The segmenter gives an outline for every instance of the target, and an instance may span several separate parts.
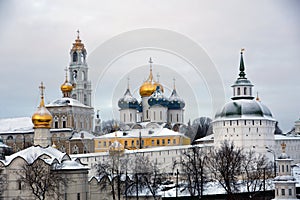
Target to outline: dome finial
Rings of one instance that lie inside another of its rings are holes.
[[[257,91],[256,100],[256,101],[260,101],[260,99]]]
[[[80,32],[78,28],[77,31],[77,39],[80,39]]]
[[[45,103],[44,105],[44,92],[45,86],[44,86],[42,81],[40,86],[39,86],[41,98],[40,107],[44,107]]]
[[[130,82],[130,77],[127,77],[127,89],[129,89],[129,82],[130,84],[129,80]]]
[[[160,74],[158,72],[157,75],[157,83],[159,83]]]
[[[239,70],[240,68],[240,73],[239,74],[240,78],[245,78],[245,74],[246,75],[244,72],[245,70],[243,58],[243,52],[246,50],[243,48],[242,47],[241,52],[240,66]]]
[[[175,85],[176,81],[176,78],[174,76],[173,81],[173,89],[175,90],[176,89]]]

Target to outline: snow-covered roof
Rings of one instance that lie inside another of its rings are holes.
[[[80,163],[76,161],[71,159],[69,155],[58,150],[52,147],[46,147],[46,148],[39,146],[32,146],[30,147],[25,149],[9,156],[5,156],[5,160],[0,160],[0,162],[7,166],[14,160],[18,158],[22,158],[23,159],[29,164],[30,164],[34,163],[37,159],[41,159],[46,163],[50,165],[54,164],[55,165],[55,169],[88,169],[87,167]]]
[[[31,118],[32,117],[19,117],[15,118],[6,118],[0,119],[0,133],[17,132],[32,132],[33,130],[33,124]]]
[[[300,140],[300,136],[294,135],[275,135],[275,140]]]
[[[95,136],[92,134],[85,131],[80,131],[78,134],[77,132],[73,133],[73,134],[70,140],[85,139],[93,139]]]
[[[105,139],[118,137],[116,138],[139,138],[141,133],[141,137],[155,137],[174,136],[182,136],[187,137],[182,133],[176,132],[172,130],[165,128],[160,127],[158,128],[152,128],[138,129],[134,129],[127,131],[118,131],[104,135],[96,137],[94,138],[101,139]]]
[[[263,104],[260,101],[247,99],[237,99],[239,100],[234,100],[230,102],[226,103],[220,111],[216,113],[215,117],[215,121],[222,120],[227,120],[248,119],[267,119],[275,121],[270,110]]]
[[[81,107],[92,108],[83,104],[77,100],[72,98],[64,97],[62,98],[57,99],[46,105],[46,107],[53,107],[68,106],[72,106]]]

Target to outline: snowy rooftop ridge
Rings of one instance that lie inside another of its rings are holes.
[[[32,146],[30,147],[6,157],[5,156],[5,160],[0,160],[0,165],[1,163],[5,166],[7,166],[11,164],[15,159],[20,158],[24,159],[27,163],[27,164],[31,164],[35,162],[36,160],[40,159],[44,161],[46,163],[50,165],[54,165],[56,169],[60,170],[79,169],[88,169],[88,167],[82,164],[79,159],[74,159],[72,160],[69,155],[58,150],[57,149],[50,146],[45,148],[40,146]]]
[[[0,119],[0,133],[3,132],[12,132],[23,131],[21,132],[32,131],[33,129],[33,124],[31,118],[32,117],[17,117],[15,118],[6,118]]]

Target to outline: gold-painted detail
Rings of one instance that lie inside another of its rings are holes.
[[[37,110],[33,115],[32,117],[32,121],[34,125],[34,128],[51,128],[52,120],[52,116],[50,112],[49,112],[45,106],[44,101],[44,92],[45,86],[44,88],[43,82],[41,82],[41,86],[39,87],[41,91],[41,101],[39,106]]]

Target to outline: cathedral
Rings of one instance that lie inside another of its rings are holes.
[[[172,126],[179,124],[179,125],[184,123],[184,110],[185,104],[184,100],[179,97],[176,90],[175,85],[175,79],[174,82],[174,87],[172,92],[169,98],[164,95],[164,88],[159,82],[154,80],[153,76],[152,67],[152,60],[151,57],[149,61],[150,65],[150,70],[149,75],[147,79],[140,87],[139,92],[141,99],[140,101],[133,97],[130,91],[129,85],[123,97],[119,99],[118,104],[120,111],[120,121],[126,124],[131,125],[142,122],[150,122],[162,124],[162,123],[166,123]]]

